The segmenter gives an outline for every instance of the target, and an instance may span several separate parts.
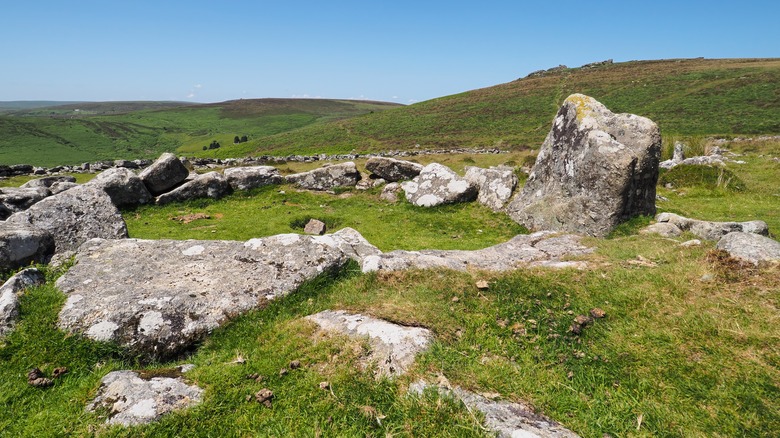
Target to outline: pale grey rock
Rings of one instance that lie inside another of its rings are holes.
[[[5,336],[13,329],[19,317],[18,308],[18,294],[27,288],[43,284],[45,280],[44,274],[37,269],[33,268],[28,268],[17,273],[5,282],[0,288],[0,336]]]
[[[402,189],[400,183],[394,182],[386,185],[383,189],[380,195],[380,199],[392,203],[398,203],[398,195]]]
[[[550,230],[582,233],[594,236],[604,236],[620,223],[635,216],[655,214],[655,201],[661,143],[659,127],[649,119],[631,114],[615,114],[594,99],[580,94],[574,94],[566,99],[556,116],[551,130],[541,148],[532,171],[522,190],[508,205],[507,212],[516,221],[533,230]]]
[[[386,184],[386,180],[379,178],[370,178],[372,177],[364,178],[361,175],[361,178],[356,185],[355,188],[359,190],[368,190]]]
[[[684,149],[685,145],[683,143],[679,142],[675,142],[674,147],[673,156],[672,160],[676,162],[680,162],[684,160],[685,158]]]
[[[475,184],[460,176],[449,168],[438,163],[431,163],[423,168],[418,176],[410,181],[403,182],[401,186],[408,201],[417,206],[432,207],[444,204],[473,201],[477,196],[478,190]]]
[[[189,174],[188,170],[180,160],[174,154],[168,153],[163,153],[156,161],[146,168],[138,175],[152,195],[156,196],[172,189],[184,181]]]
[[[0,270],[5,271],[24,266],[33,263],[45,263],[54,252],[55,248],[53,235],[49,232],[29,225],[0,222]]]
[[[315,237],[315,240],[328,246],[337,249],[353,260],[357,261],[362,269],[365,258],[382,254],[380,250],[369,242],[357,231],[348,227],[346,227],[336,232],[331,234]]]
[[[768,225],[763,221],[731,222],[720,222],[706,221],[688,218],[672,213],[661,213],[656,217],[657,225],[664,224],[672,225],[683,231],[688,231],[702,239],[716,241],[726,234],[733,232],[743,232],[768,236]]]
[[[128,160],[118,159],[119,160],[115,160],[113,164],[115,168],[117,168],[138,169],[139,165],[133,161]]]
[[[54,184],[60,182],[64,182],[75,183],[76,181],[75,177],[71,176],[51,176],[42,178],[35,179],[28,181],[20,186],[20,188],[45,188],[49,189]]]
[[[419,175],[423,168],[423,166],[417,163],[385,157],[373,157],[368,159],[365,166],[367,170],[378,177],[390,182],[395,182],[405,180],[409,180]]]
[[[59,315],[59,327],[71,333],[79,333],[95,340],[116,342],[146,359],[170,358],[192,347],[214,329],[241,314],[263,306],[265,302],[292,292],[304,282],[324,272],[341,267],[348,259],[342,251],[331,247],[311,236],[287,234],[240,242],[231,241],[113,240],[94,239],[81,246],[77,252],[75,265],[57,281],[57,286],[69,296]]]
[[[79,184],[71,182],[55,182],[49,189],[53,195],[57,194],[75,187],[79,186]]]
[[[0,190],[0,220],[4,220],[14,213],[25,211],[33,205],[51,195],[50,190],[46,187],[29,187],[25,188],[7,187],[2,187]]]
[[[442,268],[462,271],[471,270],[506,271],[521,267],[548,266],[553,267],[580,266],[580,264],[558,265],[550,262],[559,262],[563,257],[583,255],[593,251],[581,244],[579,236],[566,234],[561,235],[551,232],[537,232],[529,235],[519,235],[508,241],[485,249],[469,251],[465,250],[432,250],[410,251],[398,250],[375,255],[369,255],[363,258],[362,266],[363,272],[378,271],[391,271],[411,269],[429,269]]]
[[[304,226],[304,233],[312,235],[323,235],[326,230],[326,224],[320,220],[314,219],[310,219],[308,223]]]
[[[163,415],[199,404],[202,400],[203,390],[195,385],[189,385],[180,377],[175,378],[167,377],[153,377],[145,380],[137,371],[113,371],[102,378],[96,397],[87,407],[88,411],[100,411],[108,413],[107,424],[115,424],[129,426],[146,424],[159,420]]]
[[[780,262],[780,242],[758,234],[742,232],[731,232],[722,237],[716,245],[716,248],[726,251],[734,258],[756,265],[774,262]]]
[[[306,172],[285,176],[286,183],[294,184],[302,189],[323,191],[332,189],[338,187],[354,187],[361,178],[361,176],[353,162],[344,162],[346,163],[337,164],[323,167]]]
[[[254,166],[250,167],[240,167],[226,168],[223,172],[233,190],[248,190],[267,185],[276,185],[284,183],[284,179],[276,168],[271,166]]]
[[[682,247],[692,247],[699,246],[703,243],[698,239],[693,239],[680,243],[681,248]]]
[[[658,222],[650,225],[641,230],[640,229],[640,234],[657,234],[666,237],[675,237],[679,236],[684,232],[680,228],[673,224],[665,222]]]
[[[432,339],[432,334],[428,329],[417,327],[405,327],[382,320],[359,314],[350,314],[346,312],[327,310],[304,318],[315,323],[323,330],[338,333],[352,337],[367,338],[371,348],[370,352],[365,358],[364,366],[376,365],[376,377],[392,377],[403,375],[414,363],[416,355],[427,349]]]
[[[179,202],[193,199],[204,198],[218,199],[231,193],[232,189],[224,175],[214,171],[196,177],[172,190],[157,197],[155,201],[157,205],[164,205],[173,202]]]
[[[75,249],[84,242],[92,238],[100,238],[119,239],[127,237],[127,229],[124,220],[109,196],[104,191],[89,187],[79,186],[49,197],[37,203],[25,211],[15,214],[8,218],[7,223],[31,226],[47,231],[54,237],[56,253]]]
[[[521,402],[499,401],[489,399],[482,395],[451,385],[445,380],[439,384],[431,384],[422,380],[414,382],[409,386],[409,394],[422,395],[426,389],[430,388],[441,396],[459,400],[471,410],[478,410],[485,416],[485,426],[500,438],[578,438],[579,436],[559,423],[537,412],[528,404]]]
[[[101,190],[107,193],[114,204],[118,207],[124,207],[135,206],[148,203],[152,201],[152,196],[140,178],[130,169],[124,167],[110,168],[83,185]]]
[[[492,168],[486,169],[467,165],[465,178],[478,187],[479,193],[477,199],[480,203],[490,208],[494,211],[501,211],[509,201],[517,185],[518,180],[512,168]]]

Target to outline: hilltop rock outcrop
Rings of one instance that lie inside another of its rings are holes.
[[[104,191],[91,187],[79,186],[44,199],[23,212],[16,213],[7,219],[7,223],[34,227],[47,231],[53,236],[55,244],[55,251],[59,253],[76,249],[84,242],[92,238],[101,238],[118,239],[127,237],[127,230],[125,222],[111,199]]]
[[[620,223],[634,216],[655,214],[656,187],[661,146],[659,127],[649,119],[631,114],[614,114],[593,98],[575,93],[566,99],[556,116],[551,130],[542,146],[530,175],[522,191],[509,204],[507,211],[514,220],[533,230],[553,230],[588,234],[594,236],[604,236]]]
[[[409,180],[419,175],[423,168],[420,164],[407,161],[384,157],[373,157],[368,159],[365,166],[367,170],[378,177],[390,182],[395,182],[405,180]]]
[[[448,167],[438,163],[431,163],[423,168],[417,177],[410,181],[403,182],[401,186],[405,193],[407,200],[416,206],[431,207],[444,204],[473,201],[477,197],[478,191],[475,184],[460,176]]]
[[[97,175],[95,178],[84,184],[84,186],[93,187],[102,190],[108,194],[112,201],[117,207],[134,206],[148,203],[152,201],[152,196],[143,182],[134,172],[124,167],[115,167],[107,170]]]
[[[353,161],[339,164],[333,165],[323,167],[306,172],[286,176],[285,179],[288,183],[294,184],[303,189],[321,191],[330,190],[337,187],[353,187],[362,178]]]
[[[146,359],[170,358],[192,347],[214,329],[244,312],[263,306],[266,301],[290,293],[304,282],[326,271],[342,266],[348,259],[344,253],[310,236],[287,234],[240,242],[231,241],[113,240],[93,239],[81,246],[76,255],[76,264],[57,281],[57,286],[69,296],[59,315],[59,327],[71,333],[79,333],[98,341],[114,341]]]

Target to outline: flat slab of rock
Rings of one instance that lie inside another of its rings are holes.
[[[45,281],[45,275],[37,269],[33,268],[29,268],[19,272],[6,281],[0,288],[0,336],[5,336],[13,329],[19,317],[18,310],[18,294],[25,289],[31,287],[43,284]]]
[[[382,254],[380,250],[369,242],[357,231],[348,227],[346,227],[336,232],[331,234],[315,237],[315,240],[319,242],[341,251],[348,257],[358,262],[362,268],[364,260],[370,256],[376,256]]]
[[[307,172],[290,175],[285,176],[286,182],[294,184],[303,189],[321,191],[330,190],[337,187],[354,187],[361,178],[360,174],[353,162],[346,162],[312,170]]]
[[[153,197],[139,177],[132,171],[124,167],[109,169],[99,174],[84,185],[102,190],[106,192],[117,207],[134,206],[148,203],[152,201]]]
[[[63,182],[76,183],[76,178],[72,176],[64,176],[52,176],[30,180],[20,186],[20,188],[49,188],[56,183]]]
[[[323,330],[340,333],[352,337],[367,337],[372,350],[366,360],[367,364],[375,364],[377,368],[377,376],[385,376],[392,377],[404,374],[414,363],[416,355],[427,349],[432,339],[432,333],[427,329],[416,327],[407,327],[359,314],[352,314],[342,311],[334,311],[329,310],[307,316],[306,319],[315,323]]]
[[[655,214],[656,187],[661,146],[661,138],[658,126],[649,119],[631,114],[614,114],[595,99],[575,93],[567,98],[557,113],[551,130],[541,148],[529,177],[522,190],[508,205],[507,210],[512,219],[532,230],[550,230],[580,233],[600,237],[606,235],[618,224],[635,216]]]
[[[406,180],[410,180],[420,174],[423,166],[417,163],[385,157],[373,157],[368,159],[365,166],[368,171],[382,179],[389,182],[394,182]]]
[[[275,185],[284,183],[284,178],[280,175],[279,170],[272,166],[253,166],[249,167],[239,167],[227,168],[223,172],[229,184],[233,190],[248,190],[267,185]]]
[[[477,198],[478,190],[475,184],[460,176],[449,168],[438,163],[431,163],[423,168],[418,176],[411,181],[402,182],[401,186],[405,193],[407,200],[416,206],[431,207],[446,204],[472,201]]]
[[[768,225],[763,221],[731,222],[722,222],[706,221],[688,218],[672,213],[661,213],[656,218],[657,223],[645,228],[645,232],[656,232],[663,235],[674,236],[682,234],[683,231],[688,231],[700,238],[707,240],[716,241],[727,234],[733,232],[742,232],[762,235],[764,236],[768,235]]]
[[[490,208],[494,211],[498,211],[502,210],[510,199],[517,185],[518,181],[517,177],[514,173],[513,169],[492,168],[486,169],[467,165],[465,178],[473,183],[478,187],[479,193],[477,199],[480,203]]]
[[[563,257],[582,255],[592,252],[592,248],[586,247],[580,243],[581,236],[567,234],[561,235],[551,232],[537,232],[529,235],[519,235],[506,242],[480,250],[433,250],[411,251],[399,250],[365,257],[361,265],[364,272],[383,270],[392,271],[398,270],[444,268],[462,271],[473,270],[506,271],[524,267],[552,267],[556,268],[573,267],[584,267],[584,262],[570,262],[562,261]]]
[[[344,253],[310,236],[287,234],[240,242],[233,241],[114,240],[94,239],[81,246],[76,255],[76,264],[57,281],[57,286],[69,296],[59,315],[59,327],[71,333],[79,333],[98,341],[114,341],[147,359],[169,358],[193,346],[218,326],[243,313],[263,306],[265,302],[292,292],[304,282],[328,270],[341,267],[348,259]]]
[[[0,270],[6,271],[27,265],[32,262],[43,263],[54,253],[55,248],[54,239],[50,232],[28,225],[4,222],[0,222]]]
[[[92,238],[118,239],[127,237],[127,229],[124,220],[109,196],[104,191],[82,185],[49,197],[37,203],[25,211],[13,215],[7,219],[7,223],[35,227],[49,232],[54,238],[56,253],[74,250],[84,242]]]
[[[231,193],[232,189],[224,175],[217,172],[209,172],[205,174],[198,175],[193,179],[188,181],[172,190],[157,197],[155,201],[157,205],[164,205],[173,202],[179,202],[193,199],[204,198],[218,199]]]
[[[774,240],[768,237],[752,233],[738,232],[732,232],[722,237],[716,245],[716,248],[726,251],[734,258],[756,265],[775,262],[780,262],[780,242]]]
[[[164,153],[153,163],[145,169],[138,175],[152,195],[159,195],[172,189],[184,181],[189,174],[189,170],[185,166],[174,154],[168,153]]]
[[[128,426],[147,424],[155,421],[166,414],[193,406],[201,402],[203,390],[195,385],[188,385],[182,378],[158,377],[143,379],[137,371],[115,371],[106,375],[102,380],[95,399],[87,407],[88,411],[105,411],[109,413],[106,423]]]
[[[18,212],[25,211],[33,205],[51,195],[50,190],[46,187],[29,187],[25,188],[5,187],[0,189],[0,220],[5,220],[12,214]]]

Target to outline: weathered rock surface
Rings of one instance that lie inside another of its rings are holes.
[[[28,181],[20,186],[20,188],[50,188],[54,184],[60,182],[64,182],[75,183],[76,181],[75,177],[71,176],[50,176],[42,178],[35,179]]]
[[[233,190],[248,190],[267,185],[275,185],[283,183],[284,179],[276,168],[272,166],[253,166],[249,167],[241,167],[227,168],[223,172]]]
[[[780,262],[780,242],[758,234],[742,232],[731,232],[722,237],[716,245],[716,248],[726,251],[734,258],[757,265],[772,262]]]
[[[419,175],[423,168],[420,164],[392,158],[380,157],[373,157],[367,160],[365,167],[368,171],[377,176],[389,182],[395,182],[405,180],[409,180]]]
[[[473,201],[477,196],[478,190],[475,184],[460,176],[449,168],[438,163],[431,163],[423,168],[418,176],[411,181],[402,182],[401,186],[405,193],[407,200],[416,206],[430,207],[452,203]]]
[[[675,145],[673,158],[659,163],[659,168],[670,169],[680,165],[695,165],[718,166],[723,166],[726,160],[720,152],[720,149],[716,147],[709,155],[697,156],[685,158],[684,151],[684,144],[677,142]]]
[[[136,371],[115,371],[106,375],[102,380],[95,399],[87,406],[87,410],[92,411],[98,410],[108,412],[107,424],[117,424],[129,426],[151,423],[170,412],[184,409],[200,403],[204,391],[195,385],[189,385],[180,377],[175,378],[167,377],[153,377],[145,380]]]
[[[6,187],[0,189],[0,220],[4,220],[14,213],[24,211],[36,203],[51,195],[50,190],[46,187],[32,187],[24,188]]]
[[[436,250],[406,251],[400,250],[364,257],[361,265],[364,272],[383,270],[393,271],[397,270],[443,268],[463,271],[473,269],[479,270],[500,271],[512,270],[524,266],[534,267],[536,266],[561,268],[566,267],[581,267],[585,263],[561,261],[566,256],[573,256],[586,254],[592,252],[592,248],[585,247],[580,242],[581,237],[574,235],[558,235],[552,232],[538,232],[528,235],[519,235],[508,241],[485,249],[471,251],[461,250]]]
[[[112,201],[117,207],[134,206],[148,203],[152,201],[152,196],[140,178],[132,171],[124,167],[110,168],[83,185],[102,190],[108,194]]]
[[[57,194],[75,187],[79,186],[79,184],[71,182],[55,182],[49,189],[53,195]]]
[[[657,222],[659,223],[652,224],[644,228],[639,231],[640,234],[656,234],[660,235],[664,237],[676,237],[681,235],[683,231],[675,225],[665,222]]]
[[[494,211],[499,211],[503,209],[506,204],[510,199],[513,192],[518,183],[518,179],[511,168],[492,168],[486,169],[467,165],[465,178],[478,187],[479,192],[477,200],[482,204],[490,208]]]
[[[723,236],[732,232],[743,232],[764,235],[768,235],[768,225],[763,221],[731,222],[716,222],[699,220],[687,218],[673,213],[661,213],[656,218],[657,223],[646,228],[646,232],[653,232],[660,231],[662,226],[667,231],[667,235],[679,235],[684,231],[688,231],[700,238],[707,240],[717,241]],[[674,231],[675,228],[680,231]]]
[[[6,281],[0,288],[0,336],[5,336],[13,329],[18,319],[18,294],[26,288],[39,285],[45,282],[44,274],[35,268],[29,268],[19,272]]]
[[[332,189],[336,187],[348,187],[355,186],[361,177],[353,161],[344,163],[338,164],[315,169],[311,171],[286,176],[285,179],[288,183],[294,184],[303,189],[324,191]]]
[[[533,230],[552,230],[582,233],[595,236],[604,236],[620,223],[634,216],[655,214],[655,203],[661,140],[659,127],[649,119],[631,114],[614,114],[603,105],[590,97],[575,93],[566,99],[558,112],[550,132],[541,148],[532,171],[521,193],[513,199],[507,208],[509,215],[516,221]]]
[[[138,175],[152,195],[159,195],[172,189],[185,180],[189,174],[188,170],[180,160],[174,154],[168,153],[164,153],[153,163]]]
[[[31,226],[47,231],[54,237],[56,253],[75,249],[84,242],[92,238],[99,238],[120,239],[128,236],[126,225],[116,206],[111,202],[111,198],[104,191],[89,187],[79,186],[47,198],[37,203],[24,212],[16,213],[7,219],[7,223]]]
[[[366,240],[359,232],[349,227],[346,227],[336,232],[331,234],[316,237],[315,240],[332,248],[340,250],[348,257],[358,262],[362,268],[363,262],[367,257],[379,255],[383,252]]]
[[[76,264],[57,281],[57,286],[69,296],[59,315],[59,326],[69,332],[80,333],[94,340],[115,341],[146,358],[168,358],[190,348],[215,328],[244,312],[260,307],[268,300],[290,293],[304,282],[330,269],[339,267],[347,261],[346,255],[311,236],[288,234],[240,242],[231,241],[111,240],[94,239],[81,246],[76,256]]]
[[[27,265],[32,262],[43,263],[54,253],[55,248],[53,235],[49,232],[29,225],[0,222],[0,270],[4,271],[13,269]]]
[[[359,314],[350,314],[346,312],[326,310],[304,318],[319,325],[321,329],[342,334],[353,337],[367,337],[371,350],[363,365],[376,364],[376,376],[385,376],[392,377],[404,374],[414,363],[416,355],[426,350],[433,337],[429,330],[418,327],[405,327],[382,320]]]
[[[170,191],[161,195],[156,198],[156,205],[164,205],[173,202],[179,202],[192,199],[203,198],[207,198],[218,199],[231,193],[232,189],[224,175],[217,172],[209,172],[205,174],[200,175]]]
[[[314,219],[310,219],[308,223],[304,226],[304,233],[312,235],[323,235],[326,230],[326,224],[320,220]]]
[[[432,388],[442,396],[450,397],[461,400],[469,409],[475,409],[483,413],[485,417],[485,426],[495,433],[499,438],[579,438],[577,434],[543,415],[536,412],[527,404],[518,402],[498,401],[491,400],[479,394],[457,387],[451,387],[447,381],[444,385],[430,384],[424,381],[418,381],[409,386],[409,393],[420,395],[428,388]]]
[[[401,190],[401,185],[395,181],[394,183],[390,183],[385,186],[382,191],[380,195],[380,199],[392,203],[398,202],[398,195]]]

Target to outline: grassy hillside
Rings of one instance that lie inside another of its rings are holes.
[[[314,126],[257,140],[252,143],[258,151],[284,153],[326,149],[330,151],[370,151],[399,148],[474,147],[499,146],[505,148],[536,147],[543,141],[557,108],[570,93],[582,93],[592,96],[616,112],[629,112],[649,117],[660,125],[663,134],[708,135],[744,135],[780,133],[780,59],[754,60],[693,60],[682,60],[626,62],[589,69],[571,69],[432,100],[406,107],[331,124]]]
[[[30,110],[0,116],[0,164],[26,163],[43,166],[109,159],[153,158],[165,151],[178,151],[192,155],[215,140],[223,145],[232,144],[234,136],[246,135],[251,139],[267,136],[317,123],[346,118],[394,107],[396,104],[359,101],[308,99],[259,99],[232,101],[216,104],[182,106],[176,103],[118,102],[73,105]]]

